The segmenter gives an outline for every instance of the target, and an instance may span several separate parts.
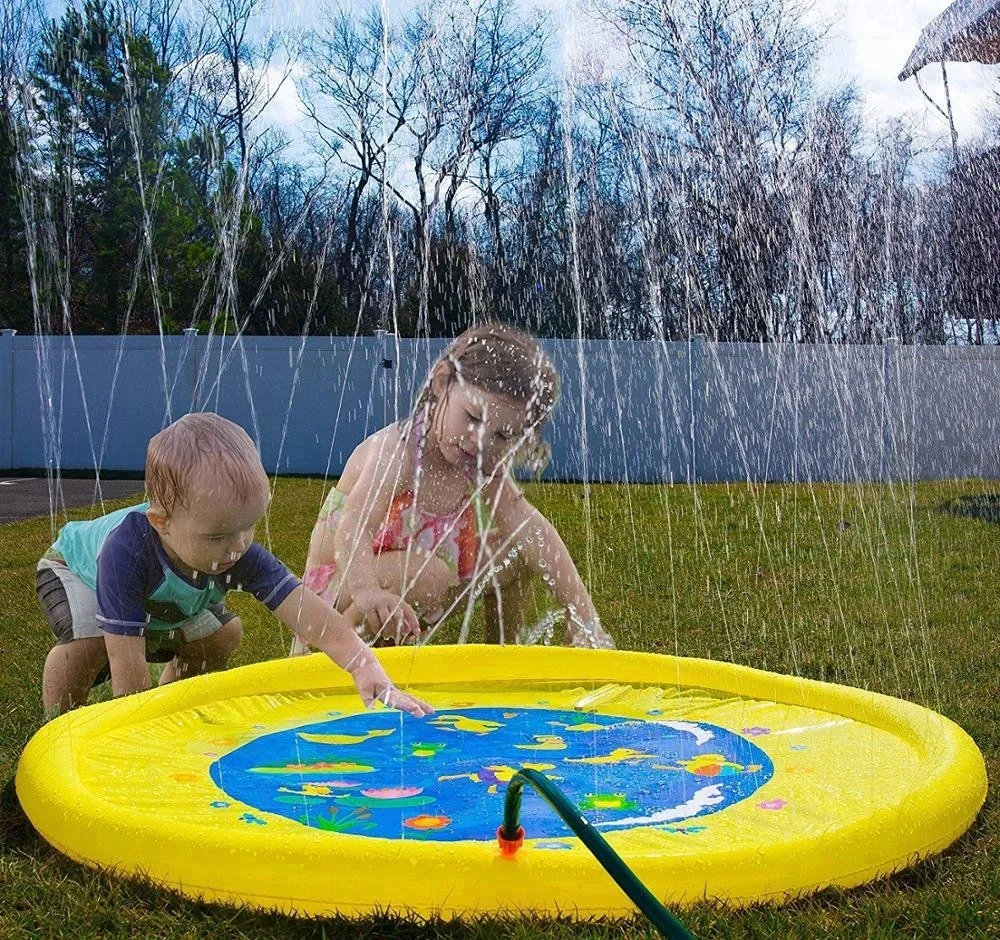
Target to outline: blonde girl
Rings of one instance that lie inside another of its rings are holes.
[[[532,579],[542,578],[562,608],[548,622],[565,621],[565,639],[569,645],[612,648],[615,643],[602,627],[592,600],[557,530],[524,496],[511,473],[517,464],[541,469],[549,454],[541,435],[558,397],[558,376],[553,363],[530,335],[504,325],[490,324],[469,328],[448,347],[433,368],[410,416],[371,435],[356,448],[322,508],[311,536],[304,583],[345,615],[376,642],[397,642],[420,635],[454,610],[470,612],[477,597],[483,595],[487,642],[512,642],[526,633]],[[304,644],[297,642],[292,652],[305,652]]]

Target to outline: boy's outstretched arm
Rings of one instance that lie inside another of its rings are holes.
[[[107,650],[112,684],[113,694],[117,697],[145,690],[151,688],[151,680],[145,656],[145,639],[141,636],[124,635],[105,632],[105,645]]]
[[[397,708],[418,717],[430,714],[434,711],[429,704],[396,688],[382,667],[373,650],[358,636],[349,620],[303,585],[299,585],[273,610],[281,621],[311,646],[325,653],[332,661],[350,674],[365,705],[369,707],[377,700],[390,707]]]

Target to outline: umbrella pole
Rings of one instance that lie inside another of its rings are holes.
[[[954,121],[949,85],[945,62],[942,60],[941,64],[948,120],[950,130],[953,154],[955,165],[957,166],[959,161],[958,154],[958,140],[957,133]]]

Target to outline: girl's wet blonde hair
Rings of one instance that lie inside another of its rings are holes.
[[[535,339],[528,333],[503,324],[487,323],[467,329],[449,345],[430,372],[432,377],[443,363],[450,371],[449,382],[463,382],[489,393],[500,395],[513,402],[524,406],[526,439],[513,461],[537,474],[543,470],[550,458],[550,448],[541,435],[559,397],[559,376],[554,364]],[[429,379],[416,403],[414,414],[418,414],[422,408],[435,409],[436,403]]]
[[[250,437],[242,427],[214,413],[188,413],[162,430],[151,439],[147,448],[145,475],[146,496],[149,503],[169,516],[179,507],[190,510],[190,496],[197,481],[210,475],[216,481],[221,481],[227,489],[218,498],[244,502],[269,492],[268,480],[255,445]]]

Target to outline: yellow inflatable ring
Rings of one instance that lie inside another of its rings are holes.
[[[786,900],[829,885],[854,886],[944,849],[970,826],[984,801],[987,781],[981,753],[959,726],[926,708],[873,693],[721,663],[640,653],[538,648],[455,646],[380,651],[394,680],[432,702],[437,715],[419,720],[383,709],[363,710],[347,677],[320,655],[235,669],[74,711],[44,726],[27,745],[16,774],[17,795],[34,826],[59,851],[89,864],[145,876],[192,896],[238,902],[303,915],[362,915],[386,908],[447,917],[490,911],[626,915],[634,910],[624,894],[542,800],[526,789],[521,817],[527,839],[514,857],[502,857],[495,840],[507,780],[521,765],[537,768],[561,786],[651,891],[668,904],[688,904],[706,897],[734,905]]]

